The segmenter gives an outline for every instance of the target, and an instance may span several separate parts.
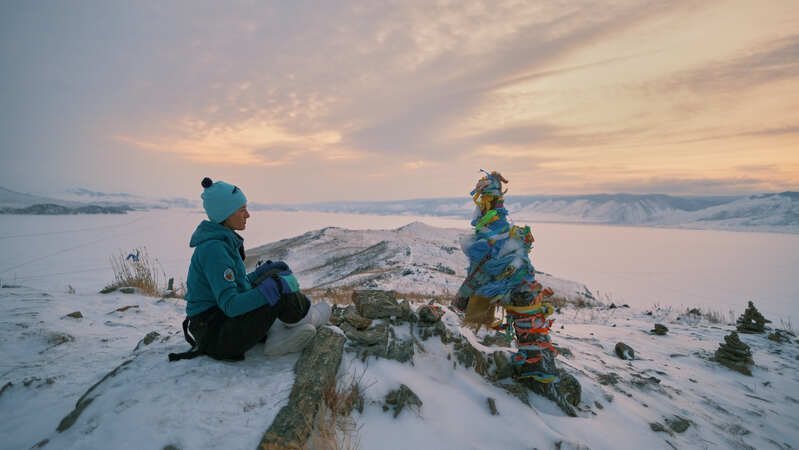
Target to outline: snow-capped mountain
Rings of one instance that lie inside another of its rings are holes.
[[[573,196],[505,196],[505,206],[517,222],[551,222],[646,226],[659,226],[739,230],[799,233],[799,192],[784,192],[782,193],[745,196],[722,196],[680,197],[664,195],[605,194]],[[287,205],[267,205],[253,204],[251,209],[273,209],[370,214],[390,214],[470,217],[474,209],[473,203],[467,198],[442,198],[438,199],[421,199],[385,202],[335,202]]]

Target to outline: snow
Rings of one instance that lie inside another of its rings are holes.
[[[21,263],[16,281],[3,275],[0,301],[0,389],[12,382],[0,395],[0,448],[28,448],[47,438],[46,448],[162,448],[169,444],[183,449],[254,448],[289,396],[297,354],[267,359],[259,343],[240,363],[217,362],[206,357],[169,363],[166,354],[188,350],[181,331],[184,303],[175,299],[160,300],[136,294],[96,294],[112,277],[107,261],[112,249],[147,244],[152,254],[167,262],[171,275],[185,269],[190,251],[184,246],[201,216],[195,213],[166,211],[111,218],[8,218],[2,228],[0,271]],[[648,448],[796,448],[799,444],[799,349],[795,337],[783,344],[767,340],[765,335],[739,335],[752,348],[755,364],[751,378],[708,360],[723,339],[733,328],[726,316],[720,324],[681,314],[685,308],[663,303],[654,308],[652,302],[625,308],[565,308],[553,316],[552,342],[573,352],[557,358],[558,364],[578,379],[583,390],[577,418],[566,417],[551,401],[530,393],[532,408],[469,369],[454,363],[453,348],[433,336],[416,349],[412,365],[373,357],[364,361],[345,351],[339,376],[360,379],[367,400],[363,414],[354,413],[361,449],[450,448],[556,448],[589,447],[593,449]],[[409,255],[396,258],[396,274],[374,282],[401,292],[441,292],[464,274],[465,259],[458,249],[451,253],[444,249],[455,245],[462,228],[436,228],[414,223],[394,230],[322,228],[291,238],[305,229],[266,230],[256,226],[244,233],[249,245],[285,238],[286,255],[304,287],[330,275],[325,255],[351,255],[354,247],[369,248],[385,240],[384,251],[411,249]],[[395,419],[381,408],[385,395],[402,383],[410,387],[424,402],[421,408],[405,410]],[[584,245],[573,231],[555,236],[546,227],[537,236],[534,265],[556,267],[553,274],[564,274],[545,246],[570,238],[575,246]],[[55,428],[90,387],[124,362],[130,361],[88,395],[93,400],[71,428],[59,434]],[[503,351],[480,343],[484,334],[461,328],[456,314],[445,308],[444,324],[482,351]],[[270,224],[300,216],[307,227],[333,222],[334,216],[264,212],[253,216]],[[677,415],[693,422],[684,433],[653,432],[649,425]],[[557,290],[578,289],[584,285],[541,274],[538,279]],[[753,239],[758,247],[783,236],[736,233],[742,245]],[[624,362],[613,353],[616,342],[624,342],[635,350],[636,360]],[[657,322],[670,328],[664,337],[648,333]],[[600,384],[600,375],[618,374],[618,384]],[[494,397],[500,416],[490,416],[486,398]],[[439,262],[453,268],[455,276],[431,269]],[[149,346],[139,342],[153,330],[160,334]],[[714,245],[722,260],[730,259],[719,240]],[[407,324],[396,327],[399,339],[410,335]],[[634,240],[634,229],[612,228]],[[792,241],[777,240],[778,246],[788,253]],[[676,233],[703,233],[706,238],[719,232],[670,231]],[[383,218],[382,226],[391,227],[397,218]],[[255,254],[280,243],[251,248]],[[400,276],[405,269],[420,270],[412,275]],[[364,281],[355,275],[342,284]],[[82,320],[65,316],[79,310]],[[667,249],[680,239],[661,243]],[[77,293],[65,292],[68,281]],[[644,381],[656,376],[658,383]]]
[[[4,437],[2,448],[28,448],[43,439],[49,439],[51,448],[107,448],[111,442],[132,448],[161,448],[169,443],[182,448],[254,448],[261,438],[253,430],[265,430],[286,401],[293,382],[293,368],[297,354],[268,359],[255,349],[247,353],[244,363],[224,363],[205,358],[169,363],[167,353],[185,351],[189,347],[182,337],[183,302],[114,293],[82,295],[51,294],[31,288],[20,287],[0,289],[3,317],[0,351],[4,356],[0,369],[2,384],[13,383],[0,397],[0,432]],[[55,432],[57,426],[87,389],[116,367],[128,360],[132,361],[88,396],[96,398],[73,427],[62,433]],[[153,330],[161,335],[152,344],[135,349],[142,338]],[[48,341],[64,334],[75,340],[58,345]],[[84,317],[78,320],[65,315],[79,310]],[[139,306],[120,312],[115,309],[133,305]]]
[[[579,379],[583,389],[578,418],[567,417],[547,399],[530,394],[533,409],[465,367],[453,364],[453,348],[434,337],[422,342],[425,351],[417,350],[412,365],[372,357],[364,361],[345,351],[339,377],[359,379],[365,389],[366,407],[362,414],[354,412],[361,449],[450,448],[554,448],[555,442],[565,442],[563,447],[585,445],[592,449],[663,448],[794,448],[799,444],[799,420],[795,414],[799,400],[799,350],[795,342],[780,344],[767,340],[764,335],[740,335],[752,348],[756,365],[750,378],[707,360],[732,327],[683,316],[668,310],[654,310],[652,317],[630,308],[567,308],[557,315],[552,334],[554,344],[570,349],[573,356],[559,356],[558,363]],[[111,294],[71,295],[21,287],[0,289],[0,306],[3,316],[0,349],[5,357],[0,368],[3,383],[14,383],[0,395],[0,434],[5,436],[2,448],[27,448],[47,438],[47,448],[160,448],[171,444],[184,449],[253,448],[287,399],[293,380],[293,366],[298,354],[274,358],[263,357],[260,344],[246,354],[246,360],[239,363],[218,362],[205,357],[169,363],[166,354],[187,349],[180,330],[182,306],[177,300],[159,300],[138,295]],[[381,408],[384,396],[404,383],[424,401],[421,408],[406,409],[395,419]],[[72,427],[60,434],[54,430],[85,391],[111,370],[128,360],[132,361],[88,395],[94,399]],[[503,349],[479,344],[486,331],[477,334],[460,326],[457,316],[447,309],[443,320],[449,329],[464,336],[478,349],[489,352]],[[693,422],[685,433],[654,433],[648,425],[677,415]],[[637,359],[625,362],[614,355],[613,346],[621,340],[635,349]],[[151,344],[135,350],[140,339],[153,330],[161,335]],[[616,373],[621,380],[615,385],[600,385],[598,375]],[[647,333],[656,321],[670,327],[666,337]],[[75,339],[55,346],[47,338],[63,332]],[[500,416],[490,416],[487,398],[495,399]],[[654,376],[661,381],[637,386],[631,381]],[[64,317],[77,309],[83,313],[83,319]],[[401,338],[411,332],[402,324],[396,332]],[[119,313],[116,308],[139,305]]]

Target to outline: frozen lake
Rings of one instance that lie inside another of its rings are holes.
[[[799,298],[799,235],[780,234],[542,223],[532,225],[535,238],[532,260],[537,269],[562,278],[583,282],[603,300],[644,308],[657,304],[676,308],[697,307],[739,315],[748,300],[753,300],[765,315],[775,321],[799,319],[795,303]],[[200,211],[168,210],[130,213],[123,215],[27,216],[0,215],[0,282],[66,291],[70,285],[79,292],[95,292],[114,279],[108,258],[119,252],[126,254],[136,247],[146,247],[151,255],[159,260],[167,275],[185,281],[191,250],[188,246],[189,237],[204,216]],[[432,217],[383,216],[305,212],[253,211],[243,235],[248,248],[329,226],[357,229],[392,229],[417,220],[435,226],[468,229],[467,220]]]

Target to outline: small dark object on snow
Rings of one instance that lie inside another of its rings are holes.
[[[486,346],[491,346],[510,347],[510,342],[506,334],[502,333],[497,333],[493,334],[489,334],[484,337],[481,343]]]
[[[736,330],[743,333],[748,333],[752,334],[765,332],[765,323],[771,323],[771,321],[767,319],[757,310],[752,301],[749,301],[747,309],[744,312],[737,320]]]
[[[772,341],[779,343],[790,342],[790,332],[783,330],[778,329],[774,332],[768,334],[767,338]]]
[[[649,424],[652,431],[657,432],[667,432],[667,430],[661,423],[657,422],[654,422]]]
[[[688,429],[691,424],[692,423],[688,420],[678,416],[673,416],[675,417],[665,419],[666,424],[668,425],[670,429],[678,433],[683,433]]]
[[[653,330],[652,328],[651,332],[657,335],[666,335],[668,331],[669,331],[667,327],[661,324],[655,324]]]
[[[135,351],[144,346],[148,346],[149,345],[159,337],[160,337],[160,334],[156,331],[152,331],[139,341],[134,350]]]
[[[118,308],[111,312],[123,312],[133,308],[139,308],[139,305],[129,305],[122,307]]]
[[[507,354],[501,351],[495,351],[493,354],[493,358],[496,369],[494,377],[499,380],[511,377],[513,374],[513,369]]]
[[[495,399],[488,396],[487,400],[489,408],[491,415],[499,415],[499,413],[497,409]]]
[[[626,344],[622,342],[618,342],[615,346],[615,352],[620,359],[626,360],[630,360],[635,359],[635,351],[631,347]]]
[[[75,318],[76,319],[80,319],[84,317],[80,311],[76,311],[66,315],[65,317]]]
[[[612,372],[607,374],[601,374],[598,376],[598,380],[601,385],[614,385],[619,382],[621,378],[616,373]]]
[[[738,334],[734,331],[724,337],[725,343],[722,343],[716,351],[713,360],[731,369],[750,376],[752,375],[751,371],[748,366],[754,364],[750,347],[746,344],[740,341]]]
[[[417,312],[418,313],[419,321],[425,323],[434,323],[440,321],[444,314],[443,308],[425,304],[420,307]]]
[[[131,294],[135,293],[135,288],[131,287],[123,287],[119,288],[119,291],[124,294]]]
[[[384,410],[388,410],[390,405],[394,410],[393,418],[396,418],[406,406],[410,407],[415,406],[420,409],[424,403],[422,401],[407,385],[401,384],[399,389],[389,392],[386,397],[385,400]]]

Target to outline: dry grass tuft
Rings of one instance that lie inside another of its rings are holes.
[[[138,289],[144,294],[152,297],[156,297],[160,296],[159,286],[161,282],[165,277],[163,270],[157,260],[151,258],[147,252],[146,247],[133,249],[137,256],[135,259],[121,252],[111,257],[110,260],[115,279],[112,283],[104,288],[103,291],[108,291],[123,287],[133,287]]]
[[[332,304],[345,305],[352,304],[352,296],[354,291],[363,289],[358,289],[351,287],[344,287],[328,288],[320,287],[318,288],[311,288],[301,290],[311,299],[324,300]],[[400,300],[405,299],[411,302],[426,303],[432,300],[444,305],[448,305],[454,297],[451,293],[435,294],[407,293],[397,292],[396,296]]]
[[[361,380],[362,376],[350,375],[349,379],[343,380],[339,378],[335,384],[331,384],[324,392],[322,405],[313,427],[313,431],[304,447],[310,450],[355,450],[360,447],[359,436],[359,428],[351,414],[354,409],[362,412],[364,405],[363,391]]]
[[[703,319],[714,324],[725,324],[734,322],[734,312],[730,310],[727,318],[722,312],[714,310],[708,310],[704,311],[699,308],[693,307],[695,308],[687,308],[683,316],[684,317],[696,319]]]

